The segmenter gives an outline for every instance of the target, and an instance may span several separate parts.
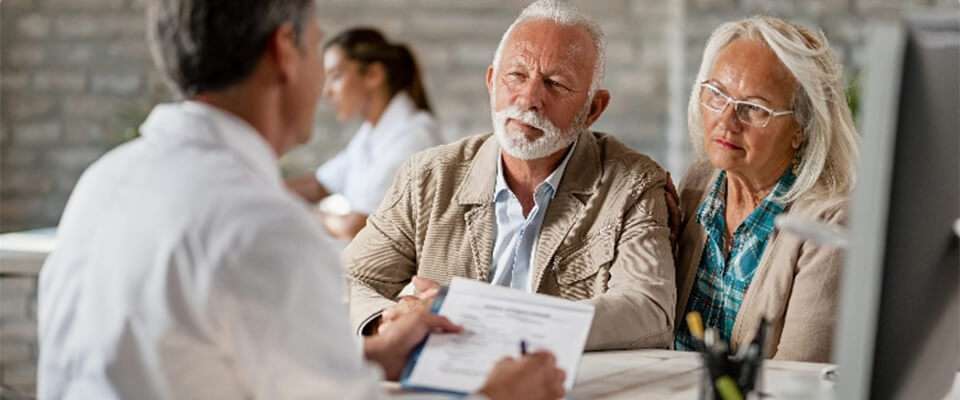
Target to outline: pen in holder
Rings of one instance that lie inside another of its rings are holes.
[[[701,355],[704,365],[699,399],[706,400],[744,400],[751,393],[760,393],[759,383],[764,357],[764,346],[768,322],[763,318],[753,339],[748,345],[741,347],[736,354],[731,351],[731,347],[720,338],[719,332],[714,328],[709,328],[704,331],[699,313],[693,312],[687,316],[688,326],[694,337],[694,346]]]

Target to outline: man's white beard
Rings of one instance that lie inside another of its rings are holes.
[[[492,116],[495,135],[502,149],[511,156],[523,160],[532,160],[546,157],[559,151],[571,145],[586,128],[584,121],[589,111],[589,101],[583,109],[575,118],[570,128],[565,131],[561,130],[541,114],[530,110],[522,111],[514,105],[499,111],[492,111]],[[507,119],[513,119],[542,131],[544,135],[532,140],[527,139],[523,132],[507,128]],[[494,110],[492,103],[490,108]]]

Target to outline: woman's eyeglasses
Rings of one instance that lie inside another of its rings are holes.
[[[733,105],[735,114],[740,122],[750,126],[762,128],[767,126],[772,118],[787,115],[793,114],[794,110],[787,110],[777,111],[753,102],[734,99],[709,82],[704,81],[700,83],[701,88],[700,99],[702,105],[714,112],[721,113],[729,105]]]

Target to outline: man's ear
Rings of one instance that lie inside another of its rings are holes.
[[[490,65],[487,69],[485,78],[485,82],[488,92],[489,95],[492,96],[493,90],[493,82],[494,70],[492,65]]]
[[[608,106],[611,99],[611,96],[609,91],[601,89],[597,91],[594,95],[590,105],[590,110],[585,122],[587,127],[591,126],[596,121],[597,121]]]
[[[286,83],[294,80],[299,72],[299,61],[303,56],[302,51],[297,44],[296,35],[293,25],[290,23],[284,23],[275,30],[270,40],[267,51],[270,57],[274,62],[279,75],[278,78],[281,82]]]

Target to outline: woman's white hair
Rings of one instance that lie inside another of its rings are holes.
[[[601,86],[605,72],[606,56],[605,58],[606,42],[605,36],[599,25],[590,17],[582,13],[573,6],[562,0],[538,0],[527,6],[514,21],[503,35],[494,56],[493,62],[494,74],[498,72],[502,52],[505,44],[511,33],[522,23],[537,20],[549,20],[564,26],[579,26],[587,30],[597,51],[597,58],[594,65],[589,93],[591,98]]]
[[[817,198],[827,198],[849,194],[855,182],[859,139],[845,96],[841,65],[837,61],[824,34],[774,17],[756,16],[742,20],[723,24],[713,32],[707,43],[696,81],[693,86],[688,107],[688,121],[690,138],[698,155],[704,158],[703,141],[704,130],[700,108],[700,83],[707,80],[719,51],[734,40],[742,38],[762,41],[770,48],[799,83],[793,97],[794,116],[802,128],[803,142],[799,151],[799,172],[793,187],[783,196],[782,201],[790,202],[805,194],[810,194]]]

